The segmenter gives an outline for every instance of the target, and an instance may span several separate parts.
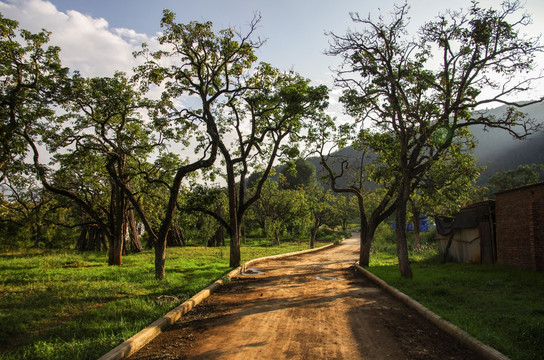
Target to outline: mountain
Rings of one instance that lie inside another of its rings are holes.
[[[480,166],[486,166],[486,170],[481,175],[477,184],[484,184],[488,178],[498,172],[515,169],[520,165],[533,164],[544,164],[544,130],[534,134],[523,140],[518,140],[514,138],[506,131],[499,129],[489,129],[485,130],[481,127],[470,127],[471,132],[475,137],[477,141],[477,147],[474,153]],[[539,103],[519,109],[531,117],[544,124],[544,103]],[[503,106],[484,111],[486,115],[501,116],[506,110],[508,106]]]
[[[476,139],[477,145],[474,154],[478,161],[478,165],[487,167],[476,183],[482,185],[493,175],[498,172],[515,169],[520,165],[533,164],[544,164],[544,129],[522,140],[517,140],[505,130],[489,128],[485,129],[481,126],[474,126],[469,129]],[[544,124],[544,103],[537,103],[520,109],[530,117],[535,119],[542,124]],[[501,106],[493,109],[482,110],[483,115],[499,117],[503,115],[507,109],[507,106]],[[348,147],[337,152],[332,155],[341,158],[350,157],[354,156],[352,147]],[[317,157],[306,159],[316,166],[318,178],[325,174],[323,169]],[[333,165],[334,171],[339,170],[339,163]],[[343,181],[339,185],[344,185]],[[323,184],[327,188],[330,186]]]

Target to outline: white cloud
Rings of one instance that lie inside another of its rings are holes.
[[[63,64],[73,70],[79,70],[83,76],[111,76],[117,70],[129,73],[137,62],[132,56],[132,52],[140,49],[142,42],[151,43],[155,41],[148,36],[130,29],[118,28],[110,28],[108,22],[102,18],[97,19],[70,9],[66,13],[58,11],[54,5],[47,1],[41,0],[10,0],[6,2],[0,2],[0,10],[4,16],[18,21],[20,28],[35,32],[45,29],[51,32],[50,44],[59,46],[61,50],[61,57]]]

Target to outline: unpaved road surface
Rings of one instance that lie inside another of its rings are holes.
[[[335,247],[319,252],[260,263],[255,266],[262,274],[241,275],[212,295],[185,316],[177,323],[132,356],[129,360],[172,359],[363,359],[480,359],[477,355],[465,348],[461,348],[454,339],[384,292],[354,270],[353,265],[358,258],[358,240],[352,238]]]

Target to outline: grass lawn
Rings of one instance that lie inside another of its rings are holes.
[[[138,254],[125,256],[121,267],[106,266],[106,253],[78,253],[71,251],[27,251],[0,253],[0,359],[96,359],[214,281],[220,278],[230,270],[228,265],[229,247],[210,248],[190,247],[167,249],[166,279],[161,281],[154,280],[154,251],[145,251]],[[280,246],[243,246],[241,252],[242,262],[259,257],[307,249],[307,243],[285,243]]]
[[[445,319],[458,326],[483,342],[495,348],[512,359],[526,360],[544,359],[544,272],[530,271],[498,265],[464,264],[449,262],[441,265],[434,245],[425,245],[421,251],[411,251],[413,280],[400,278],[394,247],[381,244],[371,256],[370,271],[382,279],[427,307]]]

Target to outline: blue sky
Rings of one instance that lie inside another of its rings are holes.
[[[176,13],[178,22],[201,21],[211,20],[217,28],[236,27],[243,31],[256,12],[260,12],[262,19],[257,34],[268,42],[258,52],[259,60],[268,62],[281,69],[288,70],[292,69],[311,79],[316,83],[324,83],[332,87],[332,75],[329,69],[339,60],[322,54],[328,48],[328,40],[323,32],[330,31],[340,34],[353,25],[349,17],[349,11],[359,12],[363,17],[369,14],[374,18],[381,14],[387,15],[399,1],[340,0],[336,1],[324,0],[277,0],[273,1],[255,0],[206,1],[164,0],[50,0],[0,0],[0,10],[4,16],[18,20],[21,27],[35,32],[43,28],[52,31],[51,43],[61,46],[63,63],[72,69],[81,71],[85,76],[109,76],[116,70],[130,71],[134,64],[131,52],[139,49],[142,42],[153,43],[153,38],[160,30],[160,20],[163,9],[167,8]],[[425,21],[448,9],[457,9],[471,5],[469,0],[454,0],[450,1],[412,0],[410,4],[411,27],[414,31]],[[525,0],[525,10],[533,16],[534,23],[526,29],[532,35],[544,33],[544,0]],[[480,1],[481,6],[496,6],[497,0]],[[542,93],[535,92],[535,97],[544,95],[544,85]],[[544,57],[541,57],[541,66],[544,66]]]

